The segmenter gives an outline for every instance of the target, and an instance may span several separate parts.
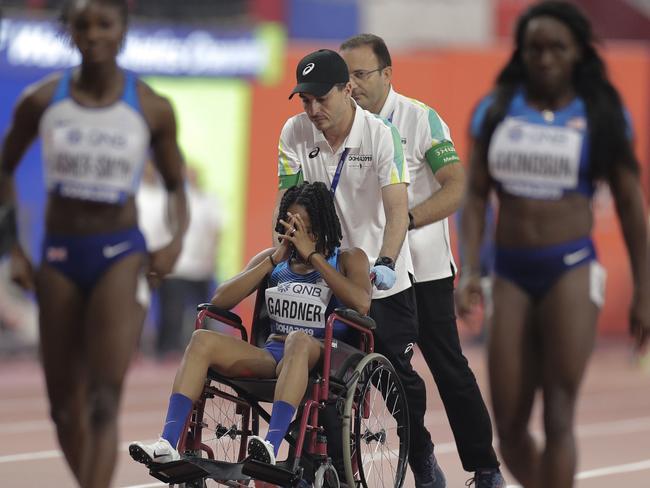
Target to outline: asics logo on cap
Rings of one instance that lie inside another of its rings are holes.
[[[302,72],[302,75],[305,76],[309,73],[314,69],[315,65],[314,63],[308,63],[305,67]]]

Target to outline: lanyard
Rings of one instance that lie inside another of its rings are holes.
[[[343,152],[337,166],[334,176],[332,180],[330,191],[333,197],[334,197],[340,178],[342,169],[346,158],[350,148],[346,148]]]

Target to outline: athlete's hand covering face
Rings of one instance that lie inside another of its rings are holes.
[[[311,231],[308,220],[309,218],[307,213],[303,211],[294,213],[288,212],[288,214],[293,220],[293,227],[281,220],[282,225],[285,226],[286,233],[280,237],[283,242],[290,242],[304,261],[311,253],[316,251],[315,244],[316,241]]]
[[[292,249],[292,243],[287,239],[283,238],[294,229],[295,223],[295,218],[292,214],[288,213],[288,222],[284,221],[283,219],[279,219],[279,221],[285,228],[285,234],[278,235],[278,239],[280,240],[280,246],[277,247],[275,252],[273,253],[272,258],[275,263],[279,263],[285,261],[291,257]]]

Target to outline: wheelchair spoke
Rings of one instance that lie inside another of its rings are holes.
[[[238,405],[236,392],[231,388],[225,385],[213,382],[210,386],[206,388],[203,416],[200,420],[201,426],[202,443],[209,447],[214,454],[216,460],[228,462],[240,462],[245,454],[245,446],[248,437],[251,433],[249,429],[251,412],[249,407]]]
[[[390,458],[390,453],[386,453],[383,448],[386,441],[386,424],[385,420],[386,410],[386,406],[379,389],[371,386],[370,391],[371,398],[370,403],[370,410],[372,414],[364,430],[368,431],[367,439],[374,439],[376,443],[372,451],[364,456],[364,466],[368,466],[366,476],[372,478],[381,483],[381,479],[376,480],[383,475],[376,467],[374,462],[378,460],[380,466],[382,461],[387,461],[391,468],[394,472],[394,466]],[[385,384],[387,371],[379,369],[379,376],[375,384],[380,385]],[[377,408],[381,408],[381,413],[377,413]],[[394,478],[390,481],[394,484]],[[377,485],[376,481],[373,485]]]
[[[392,368],[385,358],[381,357],[365,365],[363,376],[358,385],[356,405],[354,411],[355,423],[355,435],[350,440],[351,446],[350,453],[357,458],[357,465],[353,472],[354,477],[363,487],[400,487],[404,479],[408,438],[406,406],[403,390]]]

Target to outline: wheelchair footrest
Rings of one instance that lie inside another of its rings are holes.
[[[196,480],[209,478],[216,480],[241,481],[248,481],[250,477],[242,473],[242,463],[231,463],[195,457],[188,457],[177,461],[158,465],[152,464],[150,467],[150,474],[161,481],[168,484],[177,484]]]
[[[277,485],[283,487],[295,487],[301,480],[301,475],[292,471],[277,465],[273,465],[252,459],[246,459],[243,464],[242,468],[242,472],[254,479]]]

